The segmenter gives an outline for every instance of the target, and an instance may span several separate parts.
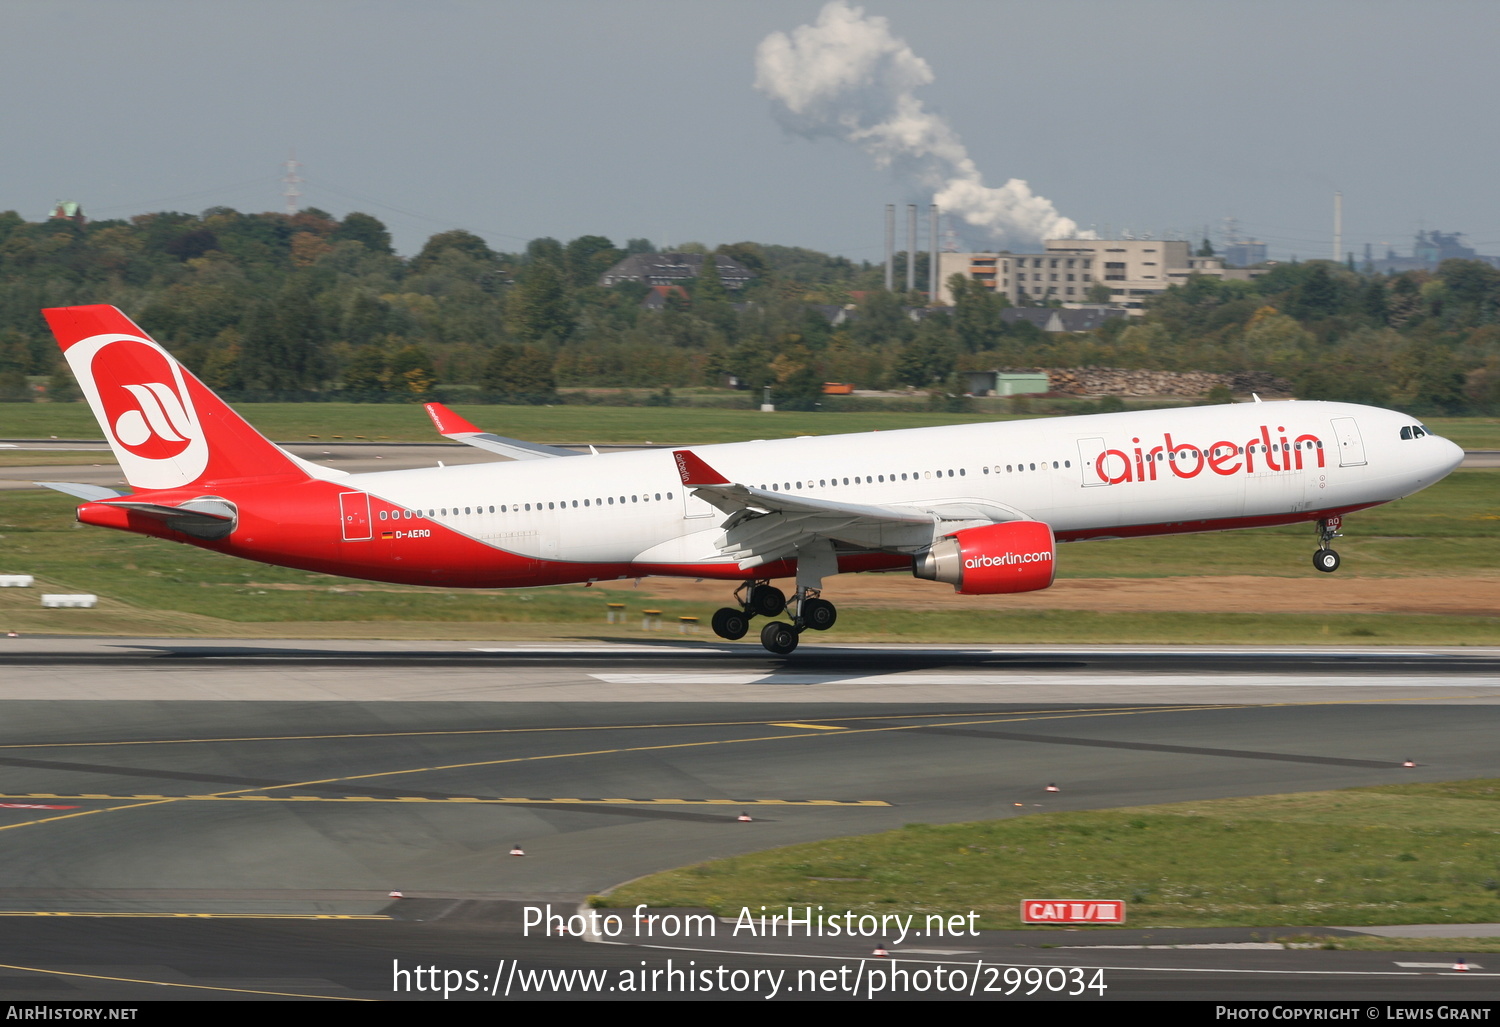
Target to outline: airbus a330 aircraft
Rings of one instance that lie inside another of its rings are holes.
[[[487,464],[351,474],[303,461],[264,438],[116,308],[83,306],[43,311],[134,493],[90,485],[45,483],[85,501],[76,511],[80,522],[162,537],[265,563],[374,580],[451,587],[535,586],[659,575],[739,581],[735,603],[716,612],[712,627],[722,638],[741,639],[756,615],[770,618],[759,638],[771,653],[790,654],[803,630],[832,628],[837,610],[823,595],[825,579],[851,571],[905,571],[973,595],[1043,590],[1054,581],[1055,543],[1312,522],[1317,529],[1316,569],[1334,572],[1340,559],[1330,547],[1345,514],[1409,495],[1441,479],[1461,463],[1463,451],[1405,414],[1364,406],[1321,402],[1261,402],[588,455],[486,434],[435,403],[428,408],[441,434],[512,458]],[[771,579],[796,578],[791,602]]]

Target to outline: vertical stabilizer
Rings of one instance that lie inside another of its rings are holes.
[[[287,476],[301,479],[309,476],[293,459],[260,434],[115,307],[108,304],[45,309],[44,314],[129,483],[137,489],[169,489],[236,479]]]

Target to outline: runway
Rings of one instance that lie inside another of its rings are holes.
[[[637,644],[520,645],[26,638],[0,640],[0,841],[0,910],[9,940],[0,986],[6,997],[132,997],[135,981],[178,981],[187,997],[245,997],[250,993],[391,997],[390,960],[443,951],[465,966],[489,966],[497,953],[541,967],[614,967],[692,957],[769,967],[784,959],[761,946],[723,957],[514,936],[517,903],[553,903],[570,913],[584,897],[654,870],[791,843],[927,823],[1393,782],[1495,776],[1500,649],[1328,650],[1170,647],[818,646],[779,659],[752,645],[690,641]],[[1161,967],[1269,968],[1277,960],[1359,963],[1400,996],[1418,993],[1388,953],[1140,952],[1092,961],[1115,969],[1123,994],[1171,994],[1181,983]],[[847,943],[839,952],[792,947],[802,965],[869,954]],[[1015,943],[992,934],[978,948],[1015,954]]]

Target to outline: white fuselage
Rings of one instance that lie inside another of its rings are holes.
[[[1197,531],[1304,520],[1393,500],[1427,487],[1454,469],[1463,458],[1459,446],[1431,434],[1404,440],[1401,429],[1419,424],[1412,416],[1366,406],[1317,402],[1278,402],[1195,407],[700,446],[691,450],[732,482],[803,497],[932,512],[931,528],[894,534],[878,549],[909,554],[955,527],[1024,518],[1047,522],[1060,540]],[[362,474],[339,480],[488,546],[542,561],[694,567],[734,561],[721,552],[725,515],[684,488],[670,450],[655,450]]]

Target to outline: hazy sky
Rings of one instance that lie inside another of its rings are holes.
[[[791,135],[756,82],[755,50],[768,35],[817,21],[819,0],[421,0],[5,0],[0,5],[0,206],[39,221],[55,199],[77,199],[94,218],[225,205],[246,211],[281,210],[281,163],[293,149],[302,164],[304,203],[341,215],[361,209],[388,223],[401,253],[414,253],[431,233],[463,226],[508,251],[537,236],[720,242],[754,239],[880,260],[885,202],[928,202],[930,189],[877,164],[859,145]],[[1485,2],[1079,0],[875,0],[855,5],[927,63],[933,81],[910,90],[926,113],[944,119],[990,187],[1018,177],[1082,228],[1197,237],[1229,216],[1282,257],[1330,254],[1333,192],[1343,190],[1345,250],[1389,243],[1405,254],[1418,227],[1463,231],[1482,252],[1500,253],[1500,150],[1491,105],[1500,92],[1500,4]]]

